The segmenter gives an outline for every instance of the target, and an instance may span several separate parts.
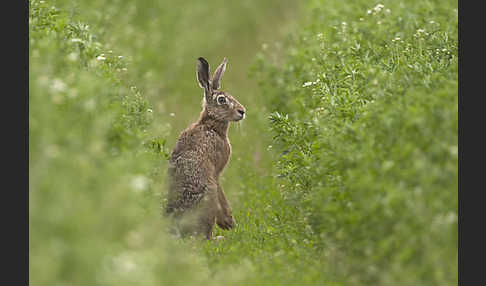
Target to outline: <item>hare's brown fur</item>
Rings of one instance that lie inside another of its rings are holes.
[[[235,224],[230,205],[227,200],[224,192],[219,183],[219,176],[228,162],[231,154],[231,146],[227,135],[230,122],[243,119],[246,111],[244,107],[233,97],[226,92],[218,90],[221,78],[226,68],[226,58],[216,70],[212,78],[209,74],[209,65],[203,58],[199,58],[197,66],[197,77],[199,84],[204,90],[203,109],[198,120],[181,133],[170,158],[168,174],[170,178],[168,202],[166,210],[168,214],[173,214],[177,221],[179,230],[182,235],[189,234],[204,234],[207,239],[211,239],[215,222],[223,229],[231,229]]]

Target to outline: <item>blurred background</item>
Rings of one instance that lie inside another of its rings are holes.
[[[250,285],[457,285],[457,3],[450,1],[353,1],[225,1],[29,0],[29,278],[32,285]],[[226,56],[229,62],[221,85],[247,108],[247,119],[229,127],[233,153],[220,181],[233,207],[238,226],[230,232],[215,228],[215,235],[225,235],[225,241],[176,240],[166,233],[166,223],[161,215],[164,201],[167,159],[181,131],[199,117],[203,93],[196,81],[196,58],[205,57],[213,70]]]

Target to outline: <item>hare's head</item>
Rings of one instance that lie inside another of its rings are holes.
[[[200,87],[204,89],[204,100],[203,107],[207,113],[207,115],[219,121],[237,121],[242,120],[245,116],[246,111],[245,107],[238,102],[235,98],[225,91],[219,90],[220,86],[220,82],[226,68],[227,62],[226,58],[224,58],[222,63],[217,67],[212,77],[210,75],[210,70],[208,62],[204,58],[200,57],[197,62],[197,79]]]

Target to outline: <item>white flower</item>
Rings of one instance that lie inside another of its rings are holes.
[[[73,52],[68,55],[68,59],[71,61],[76,61],[78,58],[78,54],[74,52]]]
[[[61,92],[65,90],[66,89],[66,85],[62,80],[58,79],[54,79],[52,82],[52,89],[57,92]]]
[[[173,117],[175,116],[175,113],[170,113],[170,116]]]
[[[377,4],[375,7],[369,10],[367,10],[367,14],[373,14],[375,15],[381,12],[381,11],[384,7],[384,5],[382,4]],[[385,11],[388,13],[391,11],[388,9]]]
[[[149,179],[143,175],[137,175],[133,177],[131,181],[131,186],[134,191],[138,193],[138,192],[143,191],[147,187],[149,183]]]
[[[372,9],[377,12],[381,11],[384,7],[384,5],[382,4],[378,4]]]
[[[302,87],[306,87],[309,86],[314,85],[320,82],[320,81],[319,77],[316,81],[312,82],[305,82],[302,86]]]
[[[100,54],[96,59],[99,61],[103,61],[107,59],[106,58],[105,59],[104,54]]]
[[[153,111],[153,110],[149,108],[148,110],[147,108],[147,112],[152,113]]]
[[[134,256],[128,253],[123,253],[112,259],[113,265],[117,272],[123,273],[125,274],[128,272],[132,272],[136,270],[137,266],[136,262],[134,260]]]

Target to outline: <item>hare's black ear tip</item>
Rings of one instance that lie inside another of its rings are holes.
[[[207,62],[203,57],[199,57],[198,60],[199,61],[203,62]]]

